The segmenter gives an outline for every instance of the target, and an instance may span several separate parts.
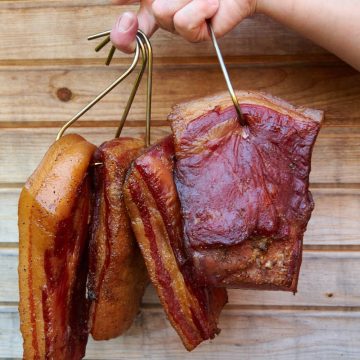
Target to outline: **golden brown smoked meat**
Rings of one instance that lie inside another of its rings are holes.
[[[294,107],[283,101],[264,94],[253,92],[238,92],[237,94],[247,126],[241,126],[227,92],[176,106],[169,117],[174,135],[176,162],[175,180],[183,212],[185,242],[188,253],[192,254],[199,282],[211,286],[239,287],[296,291],[302,253],[302,239],[314,205],[309,188],[309,178],[312,149],[319,130],[323,114],[319,111]]]
[[[126,180],[124,188],[125,200],[130,216],[133,229],[143,255],[152,282],[155,287],[168,318],[189,351],[193,349],[204,340],[211,339],[219,332],[217,325],[219,315],[221,310],[227,301],[227,294],[225,289],[209,289],[205,287],[198,287],[193,277],[193,266],[184,249],[181,221],[180,206],[173,178],[173,155],[174,151],[172,137],[167,137],[147,150],[145,154],[136,159]]]
[[[24,341],[24,359],[36,359],[76,360],[84,357],[88,334],[87,328],[88,306],[86,295],[88,229],[90,210],[89,180],[87,172],[95,147],[80,136],[71,134],[63,137],[52,145],[38,167],[26,183],[21,193],[19,201],[19,277],[20,299],[19,307],[21,330]]]
[[[142,140],[130,138],[121,138],[106,142],[99,147],[94,156],[94,162],[104,164],[95,167],[95,181],[94,202],[90,248],[89,295],[92,300],[90,311],[91,333],[95,340],[104,340],[116,337],[120,335],[129,328],[138,312],[140,304],[148,279],[146,268],[140,251],[133,234],[129,218],[125,207],[122,189],[126,173],[132,161],[142,152],[144,145]]]

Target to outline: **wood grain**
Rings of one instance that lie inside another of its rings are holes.
[[[329,360],[341,359],[357,360],[360,352],[360,333],[357,328],[360,320],[360,312],[322,311],[283,311],[269,310],[223,311],[220,319],[221,335],[212,341],[202,344],[193,353],[187,353],[182,346],[175,332],[168,323],[161,309],[146,309],[141,312],[131,329],[123,336],[111,341],[96,342],[89,340],[86,359],[180,359],[216,360],[221,359],[232,360],[236,359],[269,360],[306,360],[310,359]],[[0,358],[18,358],[22,356],[21,345],[22,341],[18,329],[19,324],[16,308],[12,307],[0,308]]]
[[[316,183],[359,183],[360,167],[360,127],[329,127],[321,130],[314,148],[312,163],[311,182]],[[42,128],[28,129],[24,128],[10,129],[0,129],[0,162],[5,171],[0,172],[0,184],[15,183],[23,183],[34,170],[50,145],[54,140],[58,129],[50,128]],[[114,128],[83,128],[75,130],[97,145],[114,136]],[[152,133],[153,142],[170,133],[169,127],[154,127]],[[124,130],[124,135],[135,136],[143,136],[145,128],[129,127]]]
[[[11,0],[0,0],[0,8],[9,9],[20,8],[24,9],[25,8],[42,8],[51,6],[52,7],[68,7],[75,6],[73,7],[86,6],[92,6],[96,5],[97,6],[102,5],[109,6],[112,0],[73,0],[75,1],[67,0],[15,0],[17,1]]]
[[[52,6],[47,7],[32,7],[16,8],[6,7],[0,8],[0,16],[2,20],[0,24],[0,34],[3,34],[0,39],[0,60],[34,59],[86,59],[99,57],[104,59],[104,54],[95,55],[93,49],[96,44],[89,44],[86,38],[91,34],[111,28],[117,16],[122,12],[136,9],[136,7],[101,6],[65,7]],[[323,53],[323,50],[307,40],[286,29],[268,18],[259,15],[245,20],[221,41],[221,47],[224,54],[234,56],[238,55],[301,54],[310,54]],[[152,42],[156,56],[173,56],[180,57],[213,55],[213,49],[210,43],[191,44],[174,35],[170,35],[163,31],[159,31],[153,38]],[[11,34],[10,38],[4,34]],[[125,56],[119,53],[119,57]]]
[[[45,123],[63,122],[69,119],[88,103],[102,90],[126,70],[124,66],[108,68],[103,66],[85,67],[64,65],[53,67],[20,67],[13,70],[0,70],[0,121],[5,126],[41,126]],[[235,88],[259,90],[281,97],[294,104],[324,110],[326,114],[325,125],[360,126],[360,74],[349,67],[324,66],[309,66],[305,67],[289,66],[249,66],[235,65],[228,66]],[[218,64],[199,66],[156,66],[154,71],[153,112],[152,116],[154,121],[164,121],[173,105],[193,97],[206,96],[226,89]],[[132,85],[133,77],[131,77],[105,98],[81,119],[87,120],[115,122],[119,117],[127,101]],[[146,83],[141,85],[129,116],[130,121],[144,120],[145,102]]]
[[[234,306],[272,306],[276,307],[281,306],[289,307],[293,306],[312,307],[360,307],[360,289],[358,285],[360,282],[360,252],[336,251],[319,252],[315,251],[305,251],[301,271],[298,292],[294,297],[292,293],[269,291],[255,291],[235,289],[229,291],[229,305]],[[2,291],[0,294],[0,303],[18,302],[17,270],[17,257],[18,249],[0,249],[0,273],[8,275],[0,279],[0,287]],[[159,304],[158,297],[152,287],[148,289],[143,301],[145,304]]]
[[[312,192],[315,202],[315,207],[304,238],[305,248],[313,248],[317,246],[336,246],[336,248],[350,246],[360,246],[360,189],[323,189],[313,188]],[[0,245],[5,243],[7,244],[11,243],[16,244],[18,240],[17,215],[17,206],[20,188],[0,188]]]
[[[126,336],[112,341],[96,343],[90,339],[87,351],[87,359],[185,359],[318,360],[359,359],[360,353],[360,74],[314,44],[264,16],[256,16],[246,20],[220,42],[235,87],[265,91],[299,105],[325,110],[326,118],[314,150],[311,182],[316,206],[304,239],[305,254],[300,276],[299,291],[295,297],[289,293],[230,290],[230,302],[220,318],[221,335],[210,343],[203,344],[190,355],[185,351],[159,305],[154,289],[150,287],[146,293],[141,313]],[[130,61],[131,56],[117,53],[110,69],[104,66],[105,52],[94,53],[95,42],[87,42],[86,36],[110,28],[118,14],[126,10],[136,10],[134,6],[109,6],[110,0],[0,0],[0,277],[0,358],[21,358],[22,349],[17,310],[17,201],[21,185],[35,168],[55,136],[60,125],[70,118],[122,72]],[[165,120],[172,105],[192,97],[204,96],[226,89],[211,43],[190,44],[174,35],[159,31],[152,39],[155,55],[153,111],[153,141],[169,133]],[[97,144],[112,137],[133,82],[129,79],[88,113],[74,130]],[[123,134],[131,136],[144,136],[145,87],[141,86]]]

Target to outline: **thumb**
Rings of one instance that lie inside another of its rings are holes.
[[[131,53],[134,51],[136,44],[136,35],[138,28],[138,20],[136,14],[129,12],[125,12],[118,18],[111,32],[111,40],[116,47],[120,50],[126,53]]]
[[[153,16],[149,11],[147,6],[141,4],[139,11],[137,15],[130,12],[126,12],[119,17],[111,32],[111,39],[114,45],[120,50],[126,53],[131,53],[135,50],[136,44],[136,35],[139,28],[149,37],[156,31],[158,27],[155,20]]]

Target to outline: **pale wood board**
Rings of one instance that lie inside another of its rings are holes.
[[[94,47],[96,43],[89,43],[86,38],[95,33],[110,29],[118,16],[122,12],[136,9],[136,7],[101,6],[55,7],[50,5],[50,7],[0,8],[0,33],[12,35],[2,38],[0,45],[0,59],[4,60],[45,59],[86,59],[99,57],[104,59],[104,54],[94,55]],[[224,55],[248,55],[297,54],[309,54],[324,53],[322,49],[264,16],[259,15],[245,20],[221,41],[222,50]],[[167,56],[178,57],[214,55],[214,51],[210,42],[195,44],[188,43],[175,35],[170,35],[163,31],[159,31],[153,38],[152,42],[158,57]],[[22,47],[21,44],[28,44]],[[124,56],[119,53],[119,57]]]
[[[312,171],[310,177],[311,183],[358,183],[360,174],[360,127],[339,127],[322,128],[315,144],[312,161]],[[37,166],[50,144],[54,141],[58,129],[52,128],[6,128],[0,130],[0,162],[2,171],[0,173],[0,183],[23,183]],[[87,128],[71,129],[72,132],[77,132],[85,137],[90,141],[98,145],[114,136],[114,128],[100,128]],[[154,142],[170,132],[170,127],[165,126],[161,127],[153,127],[152,138]],[[144,136],[144,127],[129,127],[124,129],[124,136]]]
[[[321,252],[317,251],[305,251],[304,254],[298,291],[295,297],[292,293],[272,291],[260,291],[237,289],[229,290],[229,301],[230,305],[248,306],[284,306],[289,307],[293,306],[312,307],[360,307],[360,288],[358,285],[360,282],[360,252],[340,251],[342,252],[330,251]],[[6,249],[0,249],[0,273],[8,275],[0,279],[0,287],[2,291],[0,294],[0,302],[9,303],[18,301],[17,261],[18,249],[10,248]],[[158,298],[153,288],[149,287],[143,300],[144,304],[159,304]]]
[[[347,189],[327,189],[313,188],[312,192],[315,203],[315,207],[304,238],[305,248],[330,245],[339,247],[343,247],[348,245],[355,246],[360,246],[360,189],[353,188]],[[17,217],[17,205],[20,192],[20,188],[0,188],[0,243],[11,243],[16,244],[18,240]]]
[[[225,359],[232,360],[236,359],[271,360],[306,360],[310,359],[329,360],[341,359],[358,360],[360,351],[360,333],[357,326],[360,321],[360,312],[325,311],[263,310],[224,310],[220,319],[221,334],[212,341],[204,343],[191,353],[187,353],[181,344],[175,332],[169,325],[161,309],[157,308],[150,308],[142,311],[129,331],[123,336],[107,342],[96,342],[89,340],[86,359],[122,360],[133,359],[179,359],[212,360]],[[18,330],[18,315],[14,307],[0,308],[0,357],[11,358],[20,358],[22,354],[21,346],[22,342]]]
[[[94,98],[126,69],[125,65],[108,68],[101,65],[88,67],[62,65],[49,68],[45,66],[20,67],[0,69],[0,122],[4,122],[9,126],[18,126],[28,121],[40,127],[43,123],[63,122],[70,118]],[[347,67],[310,65],[302,67],[292,66],[244,66],[235,64],[228,67],[235,88],[258,90],[280,97],[294,104],[323,110],[326,114],[325,123],[330,125],[358,125],[360,118],[360,73]],[[217,63],[199,66],[189,65],[158,65],[155,58],[152,120],[157,121],[165,121],[173,105],[191,98],[205,96],[227,90]],[[134,75],[123,83],[81,119],[101,122],[110,121],[115,122],[123,111],[131,89]],[[145,120],[145,98],[146,86],[144,82],[140,87],[128,119],[134,121]],[[61,96],[61,88],[70,91],[68,97]]]
[[[55,7],[64,7],[64,6],[68,7],[75,6],[73,7],[85,6],[104,5],[108,6],[111,0],[77,0],[73,1],[69,0],[15,0],[17,1],[11,0],[0,0],[0,8],[8,9],[15,8],[37,8],[50,7],[48,6]]]
[[[264,16],[256,16],[245,21],[220,42],[235,88],[265,91],[298,105],[321,109],[326,112],[326,119],[314,149],[311,178],[311,186],[316,205],[304,239],[305,249],[298,294],[241,290],[229,290],[230,303],[223,312],[220,321],[222,334],[210,343],[201,344],[191,355],[186,352],[165,317],[153,288],[147,290],[141,312],[126,336],[107,342],[88,341],[87,359],[237,359],[303,360],[312,359],[360,359],[360,148],[360,74],[312,43]],[[60,125],[71,117],[125,70],[132,57],[118,52],[110,69],[102,66],[107,52],[94,53],[96,42],[87,42],[86,36],[110,28],[119,14],[126,10],[137,10],[136,6],[109,6],[110,0],[0,0],[0,358],[21,358],[22,350],[17,309],[17,200],[21,186],[37,165],[53,140]],[[166,117],[172,105],[178,102],[226,90],[211,43],[189,44],[175,35],[160,31],[152,38],[155,55],[153,110],[153,142],[169,133]],[[130,78],[86,115],[73,131],[81,134],[96,144],[111,139],[132,85]],[[145,88],[142,84],[136,98],[124,134],[130,136],[144,136]]]

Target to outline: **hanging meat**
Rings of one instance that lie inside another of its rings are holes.
[[[144,258],[152,282],[158,293],[160,300],[171,323],[181,338],[187,350],[191,350],[204,340],[211,339],[220,332],[217,325],[219,315],[221,310],[227,301],[227,294],[225,289],[210,289],[206,287],[199,287],[193,276],[193,265],[184,248],[181,221],[180,205],[173,180],[174,154],[172,137],[167,137],[147,150],[143,155],[136,159],[127,177],[124,188],[125,200],[131,220],[132,226]]]
[[[91,231],[90,249],[89,296],[92,301],[90,311],[91,335],[96,340],[105,340],[119,336],[129,328],[138,312],[140,304],[148,279],[146,268],[140,251],[133,235],[129,218],[126,211],[122,189],[126,173],[131,163],[143,150],[144,142],[138,139],[124,137],[106,142],[99,147],[94,156],[95,169],[94,174],[94,204]]]
[[[236,287],[296,291],[302,255],[302,238],[314,206],[309,187],[312,149],[320,128],[323,113],[315,110],[294,107],[283,101],[262,93],[238,91],[237,95],[246,124],[242,128],[227,93],[182,104],[175,107],[169,117],[174,135],[176,160],[175,180],[182,208],[185,246],[194,263],[199,283],[213,286]]]
[[[24,359],[41,359],[74,360],[84,357],[88,334],[87,328],[88,306],[86,296],[88,225],[90,213],[90,201],[88,169],[95,147],[78,135],[66,135],[52,145],[38,167],[28,180],[22,190],[19,202],[19,277],[20,299],[19,307],[21,330],[24,340]]]

